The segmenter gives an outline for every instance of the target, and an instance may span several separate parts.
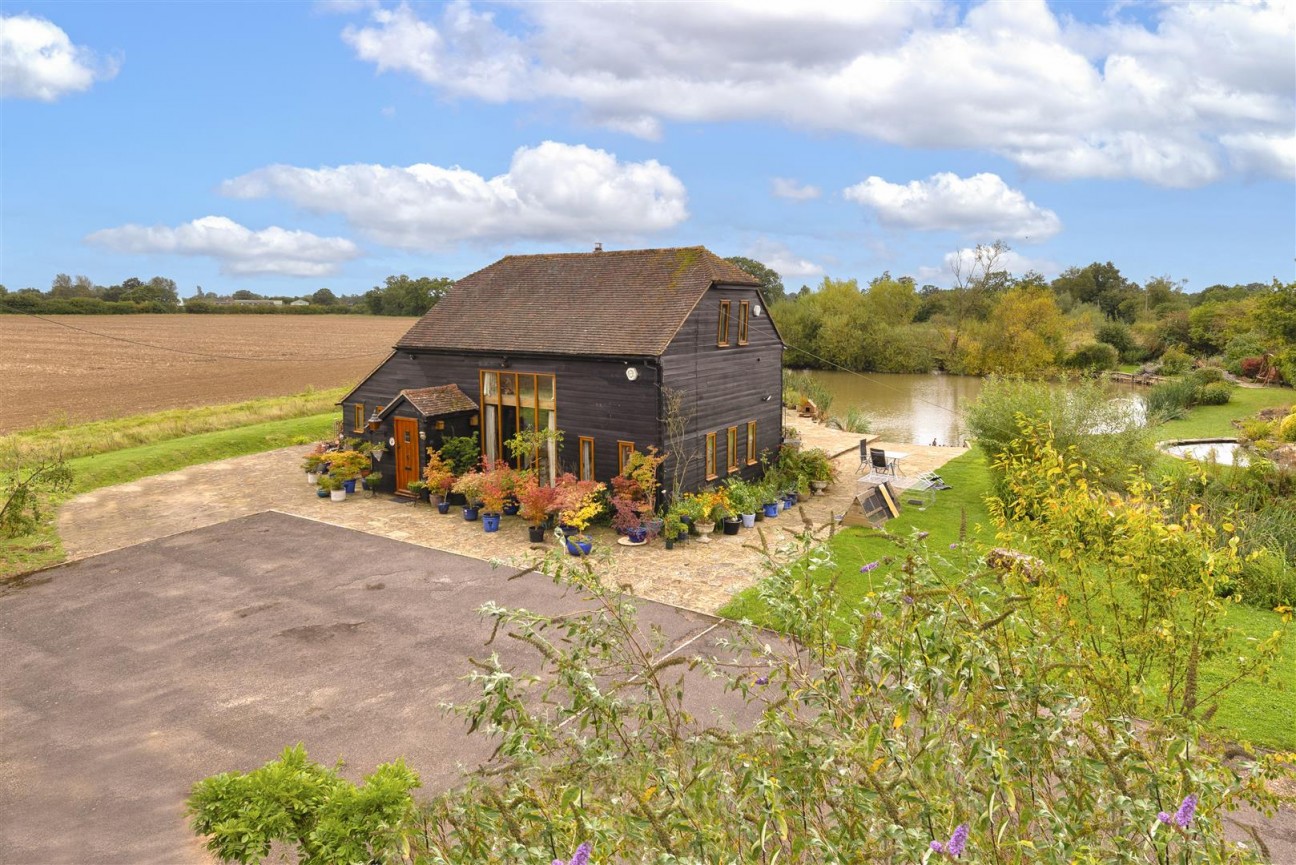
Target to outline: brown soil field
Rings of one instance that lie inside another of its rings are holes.
[[[167,409],[236,402],[245,399],[298,393],[309,387],[323,389],[356,383],[379,364],[416,319],[395,317],[296,315],[179,315],[47,316],[0,315],[0,434],[50,422],[99,420]]]

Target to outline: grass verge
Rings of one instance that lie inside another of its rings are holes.
[[[1153,430],[1159,440],[1202,438],[1231,438],[1236,436],[1238,431],[1232,424],[1234,420],[1250,416],[1265,408],[1296,404],[1296,390],[1275,387],[1255,388],[1238,387],[1233,390],[1230,402],[1223,405],[1194,407],[1182,418],[1165,422]]]
[[[990,470],[985,456],[976,448],[942,466],[939,473],[954,489],[938,493],[935,504],[924,511],[909,509],[886,524],[886,532],[906,536],[917,530],[930,532],[925,544],[932,554],[950,557],[976,556],[979,548],[993,544],[995,533],[984,502],[991,489]],[[1268,747],[1287,750],[1296,749],[1296,692],[1284,671],[1296,670],[1296,640],[1286,639],[1273,681],[1242,683],[1229,691],[1210,725],[1224,735]],[[860,566],[898,553],[897,547],[882,532],[865,528],[848,528],[836,534],[830,542],[837,565],[834,575],[844,604],[856,603],[889,579],[886,566],[862,575]],[[1233,669],[1229,659],[1250,640],[1263,639],[1282,626],[1280,615],[1272,612],[1236,605],[1229,608],[1226,624],[1235,630],[1229,650],[1203,668],[1201,678],[1203,692]],[[774,623],[756,589],[748,589],[718,611],[724,616],[773,627]]]
[[[74,476],[72,495],[212,461],[255,453],[331,437],[339,414],[330,404],[331,411],[298,417],[264,421],[234,428],[189,435],[109,452],[81,456],[68,461]],[[20,538],[0,540],[0,579],[58,563],[64,559],[55,516],[65,498],[49,502],[38,532]],[[96,430],[99,424],[88,424],[83,428],[67,428]],[[196,410],[207,414],[209,409]]]
[[[301,393],[286,396],[255,399],[237,403],[185,409],[178,409],[73,425],[63,423],[45,424],[0,437],[0,448],[62,452],[67,459],[119,451],[200,434],[242,428],[274,421],[296,419],[337,411],[336,403],[350,388],[340,387],[321,391],[310,389]]]

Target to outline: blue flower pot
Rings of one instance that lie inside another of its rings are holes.
[[[467,521],[475,521],[478,517],[478,509],[474,507],[465,506],[462,511],[464,520]]]
[[[445,501],[437,503],[437,509],[440,514],[446,514],[449,512],[450,506],[449,502]]]
[[[317,497],[322,498],[330,498],[330,491],[322,488],[317,490]]]
[[[573,536],[565,539],[567,548],[570,555],[580,557],[589,555],[592,549],[592,542],[586,536]]]
[[[354,494],[356,486],[356,480],[354,479],[343,481],[343,487],[348,494]]]
[[[626,530],[626,535],[631,543],[642,543],[647,540],[648,530],[645,526]]]
[[[497,513],[482,513],[481,518],[484,531],[490,533],[499,531],[501,514]]]
[[[504,505],[502,511],[503,515],[514,516],[519,512],[520,505],[516,503]]]

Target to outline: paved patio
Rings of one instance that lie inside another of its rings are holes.
[[[479,522],[465,523],[455,511],[443,516],[427,505],[387,496],[354,495],[341,504],[317,497],[299,467],[307,448],[298,446],[198,466],[84,494],[66,503],[59,514],[59,529],[68,557],[74,560],[255,513],[275,511],[488,561],[497,560],[521,567],[534,562],[543,553],[528,542],[525,523],[518,518],[503,518],[500,532],[486,535]],[[711,543],[692,542],[668,552],[659,540],[638,549],[619,546],[611,530],[592,531],[597,551],[607,557],[608,578],[639,597],[705,612],[718,610],[735,594],[753,585],[761,578],[760,539],[753,529],[728,537],[717,531]],[[804,448],[821,447],[836,458],[842,479],[825,493],[758,525],[773,546],[808,524],[819,526],[845,511],[856,492],[859,435],[826,428],[787,413],[784,422],[801,430]],[[874,445],[911,454],[900,466],[909,477],[936,468],[967,449],[878,443]]]

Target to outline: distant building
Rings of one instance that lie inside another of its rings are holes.
[[[311,305],[307,299],[299,299],[292,301],[288,306],[295,307],[303,307]]]

